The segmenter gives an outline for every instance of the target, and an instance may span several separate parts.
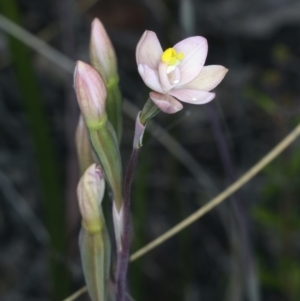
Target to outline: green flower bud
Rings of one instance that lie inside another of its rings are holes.
[[[118,140],[120,143],[122,131],[122,99],[120,91],[118,85],[119,80],[117,68],[117,60],[114,48],[109,38],[103,25],[99,19],[94,19],[92,25],[90,45],[90,58],[91,64],[102,76],[106,86],[107,90],[107,102],[106,109],[109,120],[113,126],[116,132]]]
[[[97,17],[92,23],[91,35],[90,46],[90,57],[91,63],[96,70],[101,74],[106,84],[106,85],[110,85],[114,83],[118,83],[117,62],[116,54],[110,39],[109,38],[103,25]]]
[[[92,300],[93,301],[107,301],[108,295],[112,295],[109,279],[110,273],[111,247],[107,229],[101,206],[101,204],[103,197],[105,184],[101,170],[94,163],[86,171],[79,182],[77,191],[80,211],[82,216],[82,227],[79,239],[80,254],[85,278],[89,294]]]
[[[83,221],[82,222],[83,226],[88,232],[93,233],[99,231],[103,228],[103,221],[101,216],[101,212],[99,208],[101,204],[103,198],[105,187],[105,183],[103,175],[101,169],[94,164],[86,170],[84,174],[81,178],[78,185],[77,190],[79,205],[80,212],[82,216]]]

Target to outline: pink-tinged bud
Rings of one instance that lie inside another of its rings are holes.
[[[105,82],[108,86],[114,82],[118,82],[117,67],[117,61],[115,51],[111,42],[103,25],[98,18],[93,20],[91,33],[90,50],[90,57],[91,63],[97,70],[102,76]]]
[[[87,129],[83,118],[81,114],[78,121],[78,125],[77,125],[75,138],[76,142],[77,153],[81,174],[83,174],[86,170],[87,168],[95,162],[90,144],[88,138]]]
[[[81,61],[78,61],[75,68],[74,77],[74,85],[77,98],[80,109],[86,122],[88,126],[98,125],[104,119],[106,119],[106,115],[105,111],[107,94],[106,88],[103,80],[100,74],[91,66]]]
[[[92,233],[99,232],[104,226],[104,222],[100,206],[103,198],[105,187],[105,183],[104,176],[100,168],[94,164],[86,170],[84,174],[81,178],[78,185],[77,190],[78,199],[79,203],[79,208],[83,219],[82,223],[84,228],[87,232]]]

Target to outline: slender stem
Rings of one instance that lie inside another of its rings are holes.
[[[72,74],[74,70],[75,64],[72,60],[55,49],[49,46],[49,45],[21,27],[13,21],[1,14],[0,15],[0,28],[4,31],[20,41],[30,48],[33,49],[41,55],[46,58],[50,61],[54,63],[54,64],[67,72]]]
[[[123,224],[122,249],[118,256],[117,279],[117,301],[124,301],[126,294],[126,279],[129,259],[130,241],[130,200],[131,186],[134,173],[140,151],[140,148],[135,148],[132,152],[126,172],[124,182],[124,189],[123,212],[124,215]]]
[[[82,295],[87,292],[87,287],[85,286],[83,287],[71,295],[67,298],[62,301],[73,301],[80,297]]]
[[[242,202],[243,198],[240,189],[233,196],[231,203],[233,211],[233,215],[238,226],[237,229],[238,240],[240,243],[240,260],[243,271],[242,275],[247,275],[244,277],[245,289],[248,295],[249,299],[255,301],[259,300],[259,292],[256,279],[252,249],[251,242],[249,235],[249,223],[244,202]],[[217,111],[216,102],[211,102],[207,107],[210,117],[214,134],[217,144],[223,167],[227,176],[232,183],[236,180],[236,176],[228,145],[226,141],[224,132],[223,131],[220,118]],[[234,243],[231,248],[235,249]]]
[[[203,206],[197,210],[192,214],[172,228],[148,244],[131,255],[130,261],[134,261],[156,247],[169,239],[196,221],[214,208],[225,200],[239,189],[249,181],[255,176],[273,160],[289,146],[293,142],[300,136],[300,125],[299,123],[289,135],[288,135],[268,153],[260,160],[253,166],[243,175],[218,195],[212,199]]]

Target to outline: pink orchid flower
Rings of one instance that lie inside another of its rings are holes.
[[[150,98],[163,112],[171,114],[177,112],[183,108],[182,104],[178,100],[188,103],[195,104],[204,104],[209,102],[215,97],[215,93],[209,92],[213,89],[221,82],[228,70],[227,68],[217,65],[204,66],[208,49],[207,40],[200,36],[196,36],[185,39],[163,52],[159,41],[155,33],[151,31],[146,31],[141,38],[137,46],[136,53],[136,58],[139,72],[144,82],[149,88],[153,90],[150,94]]]

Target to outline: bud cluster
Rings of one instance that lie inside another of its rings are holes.
[[[76,147],[82,176],[78,184],[77,193],[82,221],[82,227],[79,240],[80,251],[84,275],[90,297],[94,301],[114,300],[115,291],[110,278],[111,272],[111,244],[102,207],[102,202],[104,194],[106,180],[113,194],[115,210],[121,215],[121,211],[123,199],[122,192],[122,168],[119,150],[119,144],[121,124],[121,96],[118,86],[117,61],[114,50],[102,24],[99,20],[95,19],[92,25],[92,31],[90,49],[91,65],[81,61],[77,61],[74,76],[74,86],[81,114],[76,131]],[[115,228],[120,230],[122,221],[120,220]],[[117,237],[119,242],[122,234],[118,232]]]

